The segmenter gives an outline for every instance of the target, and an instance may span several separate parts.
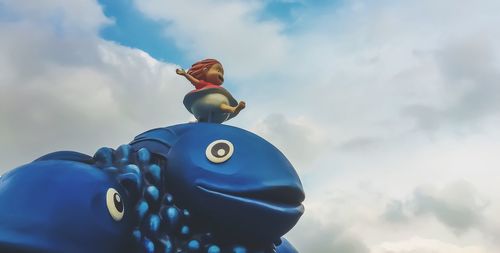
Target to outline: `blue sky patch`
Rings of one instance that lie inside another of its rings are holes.
[[[183,56],[184,54],[175,44],[173,40],[164,35],[164,29],[168,24],[155,21],[146,17],[137,9],[132,0],[122,0],[118,1],[110,0],[99,0],[99,3],[103,6],[103,10],[106,16],[114,20],[114,24],[106,27],[101,30],[100,35],[104,39],[113,41],[125,46],[136,48],[140,49],[148,53],[153,57],[159,60],[174,63],[181,65],[189,65],[190,61]]]
[[[174,39],[164,35],[167,22],[162,22],[151,19],[138,10],[133,0],[123,0],[119,1],[107,0],[98,0],[103,9],[104,14],[108,17],[114,20],[114,24],[104,27],[100,32],[100,36],[105,39],[116,42],[122,45],[143,50],[158,60],[174,63],[183,66],[190,66],[192,59],[185,58],[186,52],[177,47]],[[258,17],[264,20],[276,20],[284,24],[282,32],[291,34],[307,28],[307,20],[323,10],[327,7],[334,5],[338,5],[344,1],[340,0],[296,1],[274,0],[270,0],[265,2],[264,8]]]

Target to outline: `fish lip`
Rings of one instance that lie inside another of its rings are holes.
[[[235,201],[257,205],[264,208],[287,213],[302,214],[304,211],[304,206],[301,204],[305,197],[302,191],[296,188],[283,186],[273,187],[269,187],[261,189],[241,191],[240,192],[230,191],[207,185],[198,184],[196,187],[201,190],[207,193]],[[270,194],[270,196],[263,196],[274,192],[278,193],[291,192],[292,198],[277,198],[275,194]]]

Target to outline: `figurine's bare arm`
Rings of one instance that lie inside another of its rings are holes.
[[[187,73],[186,73],[184,69],[176,69],[176,73],[179,75],[183,76],[195,86],[197,86],[198,85],[200,81],[194,77]]]
[[[233,117],[237,115],[240,111],[246,107],[246,103],[244,101],[240,101],[237,106],[234,107],[226,104],[224,103],[220,104],[219,108],[224,112],[234,114],[234,116]]]

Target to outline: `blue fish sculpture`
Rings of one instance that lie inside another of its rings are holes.
[[[293,253],[298,251],[282,236],[296,224],[303,213],[304,192],[300,180],[293,167],[281,152],[268,142],[252,133],[235,127],[211,123],[189,123],[150,130],[136,137],[133,141],[114,150],[110,148],[101,148],[92,157],[78,152],[64,151],[48,154],[30,163],[10,171],[0,177],[0,252],[41,253],[180,253]]]

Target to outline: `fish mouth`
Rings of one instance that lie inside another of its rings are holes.
[[[305,198],[304,192],[300,189],[296,187],[286,186],[269,186],[264,188],[244,190],[245,191],[233,191],[212,186],[206,185],[197,185],[197,188],[206,193],[229,200],[245,203],[280,212],[285,212],[285,213],[301,215],[304,211],[302,203]]]
[[[199,191],[205,195],[203,199],[209,199],[214,206],[209,207],[207,212],[202,218],[213,222],[207,226],[212,226],[214,233],[218,234],[225,240],[239,242],[247,242],[253,244],[257,242],[263,244],[275,242],[295,225],[304,211],[304,206],[301,204],[304,199],[304,194],[302,189],[299,185],[279,186],[262,185],[252,187],[251,189],[243,186],[238,190],[228,189],[222,186],[210,184],[206,185],[197,183],[196,186]],[[198,206],[197,209],[202,209],[202,206]],[[233,225],[238,223],[238,227]]]

